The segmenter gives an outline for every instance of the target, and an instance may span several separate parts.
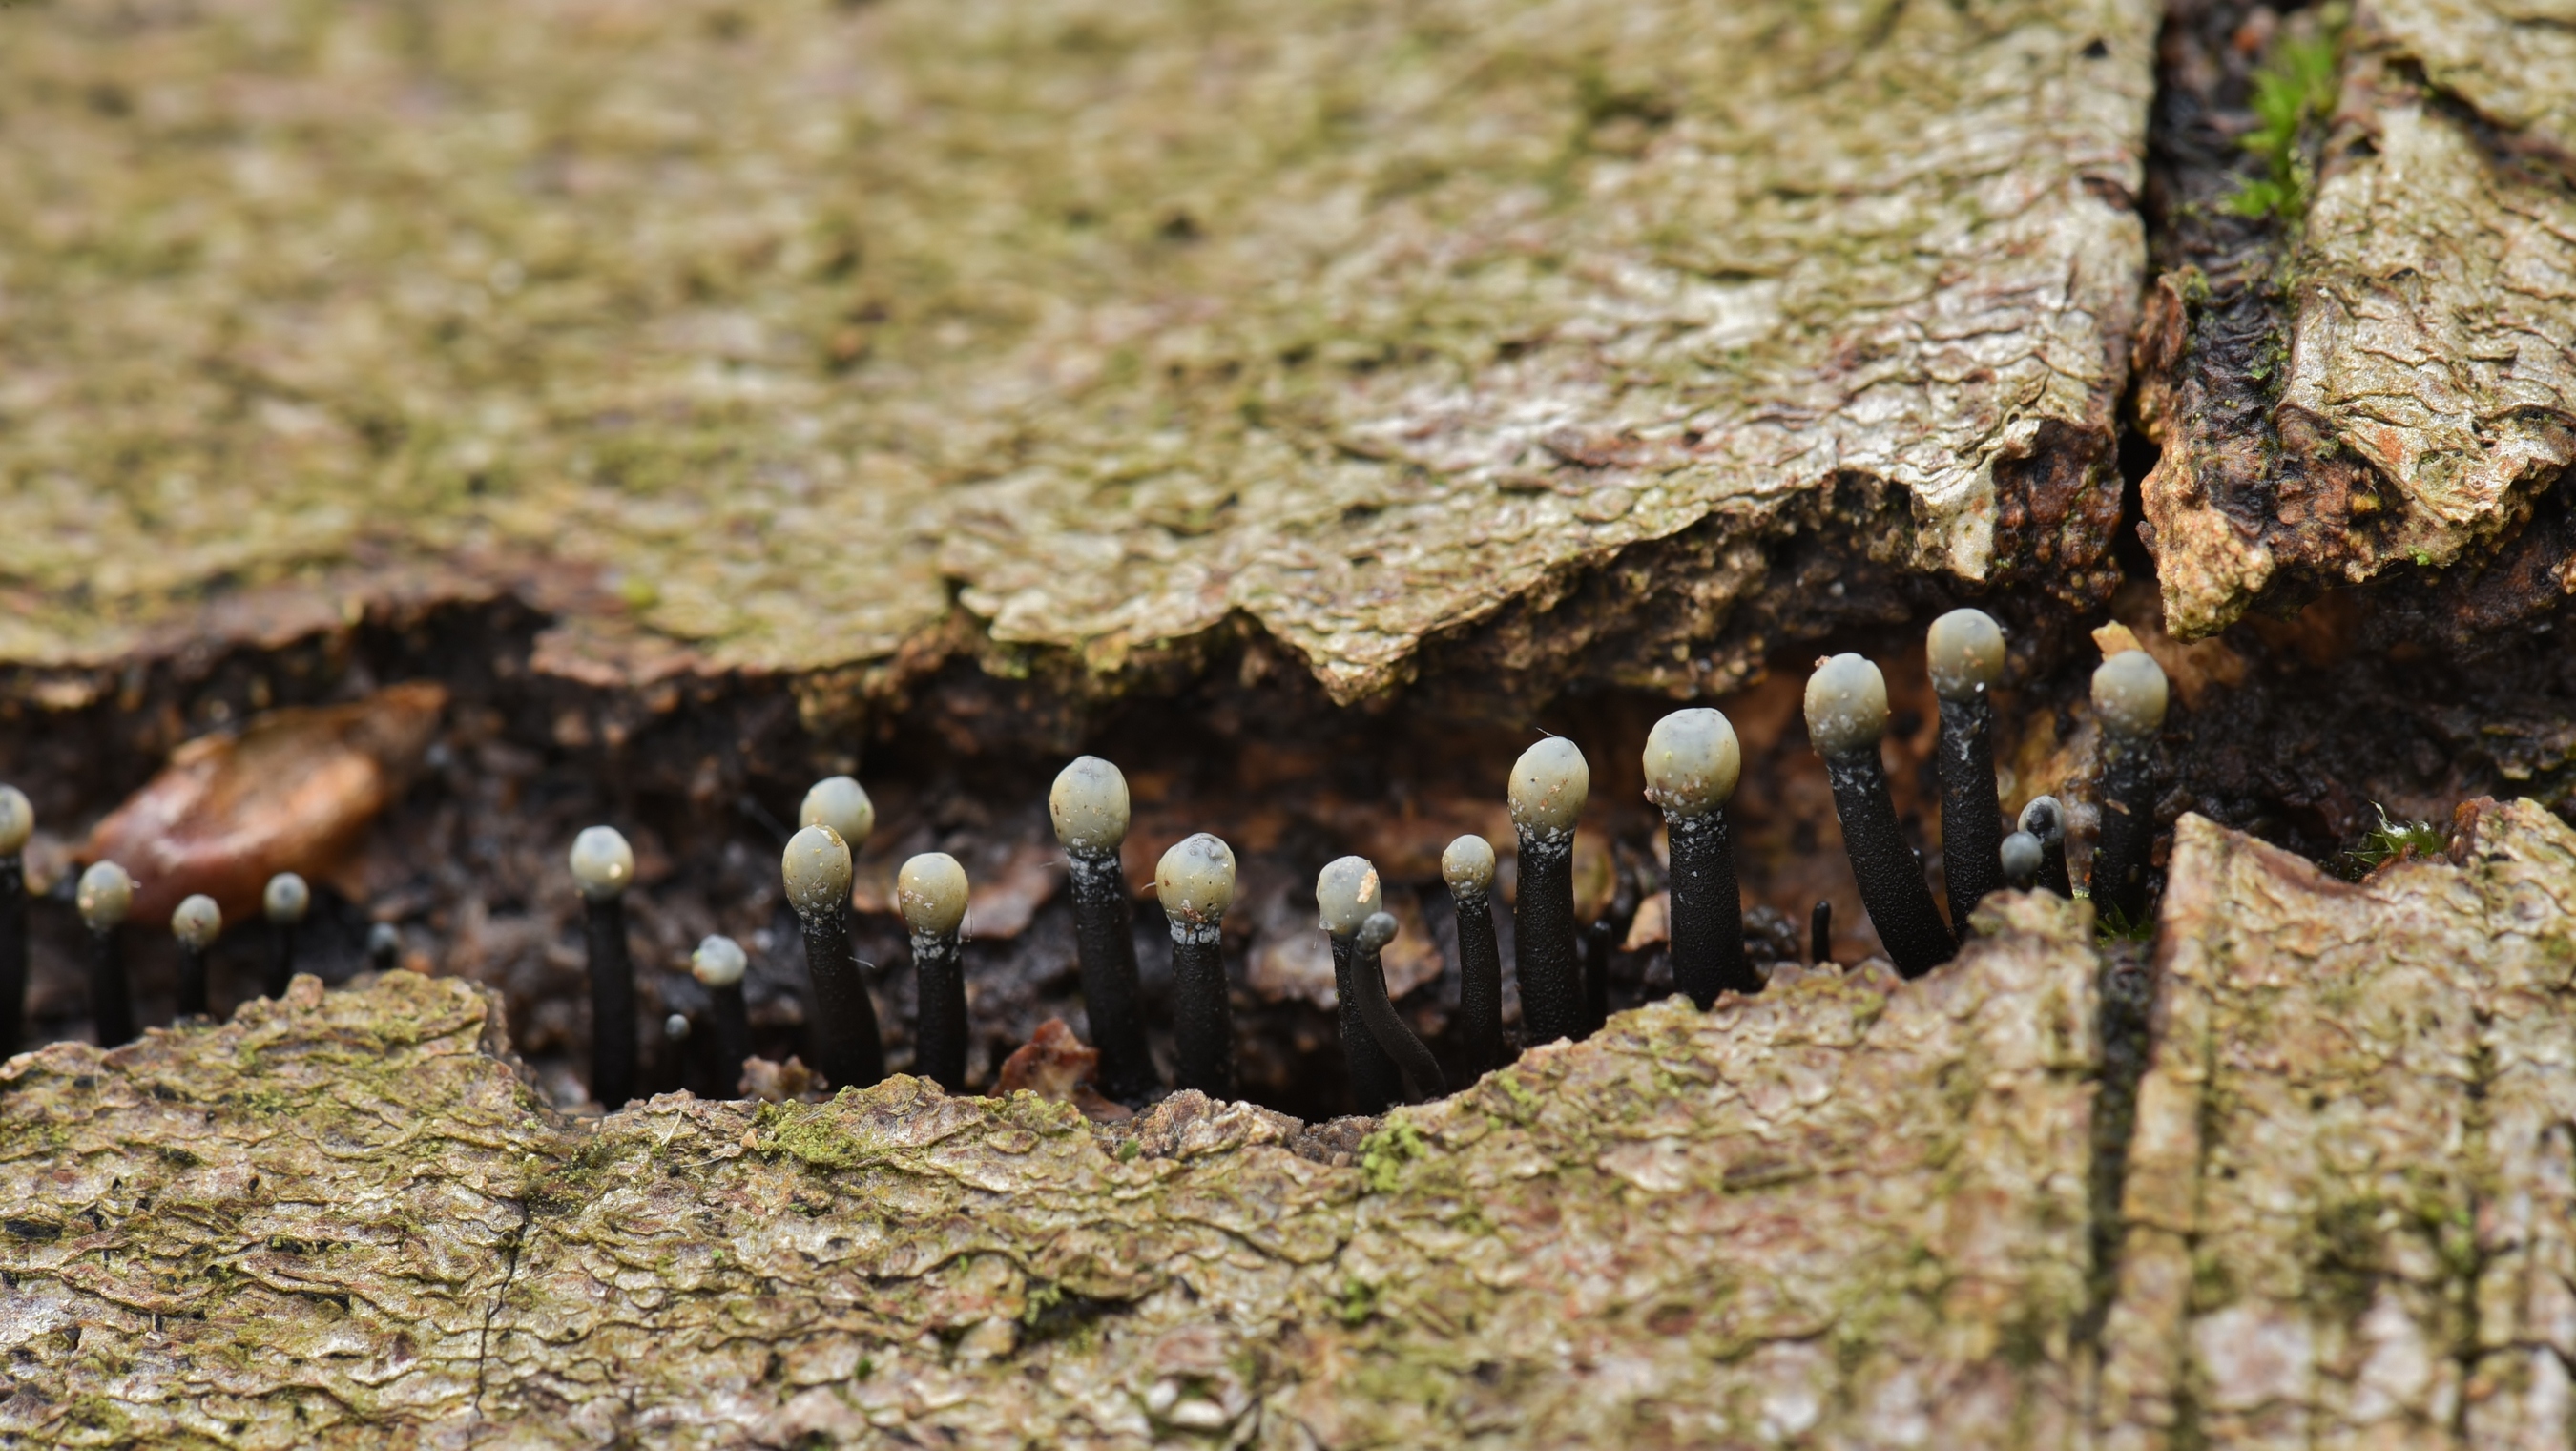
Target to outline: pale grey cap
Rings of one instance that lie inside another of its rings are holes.
[[[691,974],[703,985],[713,989],[738,985],[747,973],[748,959],[742,947],[730,936],[711,934],[703,938],[691,956]]]
[[[0,785],[0,856],[15,856],[22,850],[32,835],[34,816],[31,802],[24,792],[13,785]]]
[[[875,809],[865,789],[850,775],[836,775],[816,782],[805,795],[799,808],[798,823],[799,827],[819,825],[831,827],[854,851],[867,841],[875,825]]]
[[[1722,712],[1709,708],[1690,708],[1665,715],[1651,730],[1642,755],[1647,798],[1661,809],[1685,816],[1701,816],[1727,803],[1738,784],[1741,766],[1740,746],[1730,722]]]
[[[674,1042],[682,1041],[690,1036],[691,1028],[690,1020],[685,1014],[674,1012],[666,1016],[664,1027],[666,1038]]]
[[[1445,849],[1441,859],[1441,874],[1453,893],[1470,896],[1481,894],[1489,889],[1496,870],[1496,853],[1491,844],[1480,835],[1468,834],[1457,838]]]
[[[75,903],[84,922],[93,932],[104,932],[121,924],[130,910],[134,887],[130,876],[118,863],[103,860],[87,868],[78,880]]]
[[[782,858],[783,881],[790,905],[800,916],[811,917],[823,912],[842,910],[849,899],[852,880],[852,854],[843,839],[828,826],[808,826],[799,830],[786,846]]]
[[[1365,858],[1353,855],[1331,861],[1319,874],[1316,887],[1321,929],[1331,934],[1344,937],[1356,932],[1368,915],[1377,911],[1382,899],[1382,887],[1376,868]]]
[[[2014,888],[2026,890],[2034,883],[2043,865],[2044,847],[2039,838],[2028,831],[2017,830],[2004,837],[1999,850],[2000,867],[2005,878]]]
[[[1566,738],[1549,736],[1534,744],[1520,756],[1511,772],[1508,785],[1508,803],[1513,822],[1524,830],[1555,833],[1574,829],[1589,793],[1589,766],[1578,746]]]
[[[1884,676],[1876,665],[1860,655],[1844,652],[1820,663],[1805,687],[1804,711],[1813,746],[1820,754],[1839,755],[1875,747],[1882,741],[1890,718]]]
[[[173,911],[170,924],[173,935],[185,946],[201,952],[216,940],[222,930],[222,912],[214,899],[204,894],[193,894],[183,900]]]
[[[896,887],[896,904],[909,932],[918,935],[947,935],[958,930],[968,907],[970,889],[966,872],[953,856],[940,851],[913,855],[899,871]]]
[[[2053,795],[2042,795],[2034,798],[2025,805],[2017,819],[2018,829],[2035,837],[2044,845],[2063,840],[2065,828],[2065,814],[2061,803]]]
[[[1166,914],[1192,925],[1204,926],[1218,923],[1232,903],[1236,882],[1236,860],[1229,846],[1211,833],[1194,834],[1171,847],[1161,858],[1156,873],[1158,897]]]
[[[1087,755],[1075,759],[1058,775],[1049,795],[1050,816],[1059,842],[1070,851],[1113,852],[1123,841],[1130,825],[1131,803],[1127,781],[1118,767],[1105,759]]]
[[[302,921],[309,911],[311,894],[305,879],[293,872],[280,872],[270,878],[263,891],[263,912],[269,921],[279,923],[294,923]]]
[[[1354,937],[1354,948],[1361,952],[1379,952],[1395,939],[1401,929],[1398,920],[1391,914],[1381,911],[1371,914],[1363,921]]]
[[[2092,702],[2107,731],[2130,738],[2154,734],[2163,724],[2169,701],[2167,676],[2160,666],[2142,650],[2125,650],[2108,657],[2093,673],[2091,688]]]
[[[1960,701],[1975,699],[2000,679],[2006,661],[2006,642],[1997,621],[1981,610],[1963,607],[1940,616],[1930,627],[1927,637],[1928,671],[1937,694],[1947,700]]]
[[[609,826],[592,826],[579,833],[571,849],[569,860],[572,874],[586,899],[600,900],[619,896],[632,883],[635,866],[634,856],[630,845],[620,832]]]

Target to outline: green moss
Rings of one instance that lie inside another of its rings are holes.
[[[1361,1168],[1365,1180],[1373,1191],[1386,1194],[1396,1189],[1402,1165],[1427,1155],[1428,1146],[1416,1126],[1407,1118],[1390,1116],[1382,1128],[1364,1138],[1360,1147]]]
[[[2373,805],[2378,822],[2366,832],[2361,843],[2343,855],[2342,861],[2347,875],[2357,878],[2389,862],[2415,857],[2432,858],[2442,856],[2449,848],[2448,834],[2431,823],[2390,818],[2383,806]]]
[[[1345,1278],[1334,1312],[1345,1326],[1358,1326],[1376,1314],[1381,1298],[1380,1288],[1356,1276]]]
[[[2240,146],[2263,165],[2261,175],[2243,180],[2225,205],[2238,215],[2296,223],[2303,220],[2314,191],[2315,177],[2309,150],[2336,102],[2340,71],[2342,6],[2328,6],[2329,18],[2321,34],[2284,37],[2256,73],[2249,103],[2257,123],[2240,141]]]
[[[831,1105],[763,1104],[755,1121],[758,1151],[773,1156],[791,1156],[812,1167],[827,1170],[855,1169],[875,1160],[878,1155],[847,1132],[834,1115]]]

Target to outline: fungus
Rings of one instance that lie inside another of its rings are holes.
[[[1575,826],[1589,792],[1589,766],[1573,742],[1551,735],[1529,748],[1517,761],[1509,777],[1508,801],[1518,838],[1518,891],[1516,921],[1516,963],[1524,1021],[1533,1044],[1581,1036],[1588,1013],[1573,905],[1572,861]]]
[[[1499,952],[1490,909],[1490,891],[1497,860],[1492,847],[1484,838],[1471,834],[1458,837],[1444,850],[1440,867],[1455,907],[1461,974],[1460,1008],[1469,1071],[1476,1076],[1505,1065],[1511,1056],[1503,1036]]]
[[[222,931],[222,913],[214,898],[200,893],[187,897],[173,910],[170,926],[182,952],[175,1014],[179,1020],[204,1017],[210,1014],[206,954]]]
[[[1945,613],[1932,624],[1926,638],[1929,672],[1939,704],[1939,739],[1935,762],[1941,790],[1943,861],[1951,927],[1961,932],[1979,900],[2002,885],[1998,852],[2003,831],[1993,752],[1994,714],[1988,691],[2001,677],[2006,657],[2004,635],[1995,621],[1983,611],[1963,608]]]
[[[370,926],[365,946],[365,956],[372,969],[380,972],[393,970],[400,966],[403,946],[400,929],[393,923],[379,921]]]
[[[76,888],[76,906],[91,936],[89,997],[97,1044],[111,1048],[132,1041],[136,1034],[125,967],[118,932],[131,907],[135,885],[125,870],[113,861],[100,861],[85,869]]]
[[[667,1015],[663,1026],[666,1039],[675,1044],[682,1043],[691,1035],[692,1027],[690,1019],[684,1013],[672,1012]]]
[[[714,1045],[719,1093],[738,1094],[743,1063],[750,1056],[750,1027],[742,983],[748,969],[747,955],[734,939],[720,934],[704,937],[691,956],[691,974],[710,991],[714,1024]]]
[[[1413,1102],[1438,1097],[1446,1093],[1445,1080],[1433,1055],[1407,1027],[1393,1007],[1384,983],[1381,951],[1398,935],[1399,927],[1396,917],[1382,911],[1369,914],[1353,937],[1353,977],[1363,1021],[1380,1047],[1401,1069],[1413,1088]]]
[[[2073,895],[2067,858],[2064,810],[2055,796],[2043,795],[2034,798],[2025,805],[2018,818],[2018,829],[2035,837],[2042,848],[2042,860],[2036,881],[2038,887],[2055,893],[2062,898],[2071,899]]]
[[[1820,899],[1812,906],[1810,918],[1810,960],[1813,965],[1820,966],[1832,962],[1832,905],[1829,899]]]
[[[1721,992],[1757,993],[1762,985],[1747,956],[1730,828],[1723,809],[1739,782],[1741,749],[1729,720],[1717,709],[1695,708],[1667,714],[1650,732],[1644,751],[1645,796],[1660,809],[1667,824],[1669,845],[1668,915],[1672,979],[1703,1011],[1711,1007]]]
[[[968,1029],[959,935],[969,898],[969,883],[963,867],[947,853],[933,852],[913,856],[897,874],[896,903],[907,929],[917,976],[915,1043],[915,1073],[933,1080],[950,1094],[964,1093]]]
[[[293,872],[280,872],[271,877],[264,887],[262,901],[264,916],[271,926],[271,949],[264,994],[273,999],[284,997],[293,977],[297,931],[310,909],[310,890],[303,877]]]
[[[864,788],[850,775],[835,775],[814,783],[799,805],[798,827],[822,825],[831,828],[854,853],[863,847],[875,828],[875,808]]]
[[[2093,672],[2091,698],[2102,725],[2102,817],[2091,873],[2091,896],[2097,908],[2118,923],[2133,926],[2145,920],[2148,897],[2149,854],[2154,828],[2156,741],[2168,707],[2168,684],[2164,671],[2144,651],[2128,650],[2111,655]]]
[[[1956,944],[1939,913],[1897,816],[1880,752],[1889,714],[1884,679],[1877,666],[1857,654],[1842,654],[1821,662],[1805,688],[1805,714],[1813,745],[1825,760],[1848,855],[1865,910],[1900,974],[1919,977],[1952,956]]]
[[[782,867],[786,895],[802,927],[814,1008],[816,1062],[832,1087],[869,1087],[884,1077],[883,1045],[874,1006],[851,949],[848,908],[853,871],[850,849],[830,826],[813,825],[801,828],[784,848]]]
[[[608,826],[591,826],[578,834],[569,854],[570,869],[584,899],[588,973],[592,1005],[592,1092],[606,1111],[616,1112],[633,1096],[638,1054],[638,1026],[633,977],[623,910],[623,895],[634,876],[634,854],[622,834]]]
[[[1998,853],[2000,870],[2007,884],[2015,890],[2027,892],[2034,888],[2042,870],[2045,858],[2045,850],[2038,837],[2026,831],[2016,830],[2004,838]]]
[[[1334,860],[1319,873],[1316,888],[1320,927],[1328,934],[1335,971],[1338,1024],[1356,1113],[1377,1115],[1399,1100],[1402,1088],[1400,1071],[1366,1027],[1354,981],[1354,939],[1361,925],[1382,906],[1382,885],[1373,864],[1355,854]]]
[[[27,990],[28,945],[23,851],[33,832],[33,810],[29,798],[15,786],[0,785],[0,1058],[16,1054],[21,1046]]]
[[[1222,919],[1234,896],[1237,863],[1228,844],[1204,831],[1178,842],[1161,857],[1156,877],[1159,900],[1166,915],[1173,946],[1173,1015],[1179,1086],[1222,1099],[1233,1093],[1233,1049],[1230,1005],[1221,947]]]
[[[1120,852],[1131,820],[1130,795],[1122,771],[1107,760],[1087,755],[1075,759],[1058,775],[1049,795],[1050,819],[1065,854],[1076,927],[1080,980],[1094,1049],[1098,1050],[1100,1090],[1109,1098],[1133,1105],[1152,1097],[1162,1086],[1148,1047],[1141,1013],[1131,912]]]

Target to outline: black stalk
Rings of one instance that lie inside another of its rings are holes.
[[[0,858],[0,1058],[16,1054],[23,1044],[28,970],[27,904],[23,858],[15,853]]]
[[[2073,894],[2067,852],[2063,808],[2055,797],[2043,795],[2026,804],[2018,818],[2018,829],[2035,837],[2041,846],[2041,860],[2035,883],[2038,888],[2052,892],[2063,899],[2072,900]]]
[[[1069,882],[1075,919],[1081,985],[1093,1044],[1099,1055],[1099,1079],[1104,1096],[1132,1105],[1151,1097],[1162,1087],[1147,1041],[1141,1009],[1131,910],[1125,877],[1116,848],[1101,851],[1067,847]]]
[[[1382,948],[1397,935],[1398,923],[1390,913],[1372,913],[1353,939],[1353,978],[1359,994],[1361,1017],[1383,1051],[1398,1065],[1412,1086],[1414,1102],[1446,1094],[1445,1080],[1433,1055],[1403,1022],[1393,1006],[1385,984],[1382,963]]]
[[[883,1044],[872,1000],[852,950],[846,910],[836,902],[831,909],[800,917],[809,974],[815,1005],[815,1050],[817,1065],[833,1088],[873,1086],[885,1077]]]
[[[917,974],[916,1071],[953,1095],[965,1091],[968,1026],[960,943],[954,933],[912,934],[911,946]]]
[[[1213,924],[1191,924],[1176,916],[1171,919],[1173,950],[1173,1012],[1179,1088],[1198,1090],[1215,1098],[1230,1098],[1234,1094],[1231,1011],[1221,950],[1221,929]]]
[[[1399,1067],[1367,1025],[1356,970],[1356,952],[1353,935],[1333,934],[1330,938],[1338,998],[1337,1021],[1344,1049],[1355,1114],[1375,1116],[1402,1100],[1402,1081]]]
[[[1525,1024],[1533,1044],[1583,1037],[1587,1014],[1586,991],[1577,952],[1572,893],[1573,832],[1523,829],[1519,833],[1519,871],[1516,919],[1516,962]]]
[[[1952,957],[1956,944],[1942,920],[1898,818],[1877,746],[1826,756],[1826,764],[1847,851],[1866,912],[1902,977],[1919,977]]]
[[[1671,966],[1675,985],[1706,1011],[1723,992],[1756,993],[1764,986],[1745,949],[1741,903],[1729,824],[1721,808],[1693,816],[1667,811],[1669,851],[1668,905]]]
[[[1951,925],[1961,932],[1978,902],[2003,886],[1999,854],[2002,835],[2002,817],[1993,758],[1993,709],[1989,700],[1981,694],[1968,700],[1940,699],[1937,768],[1942,794],[1943,862]]]
[[[621,895],[586,897],[585,902],[585,931],[592,1002],[593,1051],[592,1084],[594,1095],[606,1111],[616,1112],[633,1096],[638,1059],[638,1029],[633,975]]]
[[[1820,966],[1832,962],[1832,905],[1829,899],[1818,899],[1811,910],[1810,927],[1811,963]]]
[[[1456,839],[1444,853],[1441,869],[1453,899],[1460,960],[1460,1019],[1470,1074],[1478,1076],[1507,1064],[1511,1057],[1503,1034],[1499,950],[1490,908],[1490,886],[1495,866],[1493,849],[1481,836],[1467,835]]]

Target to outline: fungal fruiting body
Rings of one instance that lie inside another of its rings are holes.
[[[802,927],[814,1007],[816,1064],[832,1087],[869,1087],[884,1078],[883,1044],[874,1007],[851,948],[848,913],[853,867],[850,850],[838,833],[828,826],[802,827],[790,840],[781,859],[786,896]]]
[[[1363,857],[1346,856],[1329,863],[1318,875],[1316,890],[1320,928],[1328,934],[1335,970],[1338,1024],[1356,1113],[1376,1115],[1397,1102],[1403,1088],[1399,1069],[1365,1024],[1355,980],[1354,940],[1361,926],[1382,904],[1382,886],[1374,866]]]
[[[1518,880],[1515,944],[1523,1020],[1532,1045],[1581,1036],[1588,1016],[1583,967],[1578,954],[1573,898],[1572,865],[1575,827],[1589,792],[1589,764],[1570,740],[1550,736],[1533,745],[1518,759],[1509,777],[1508,801],[1518,838]]]
[[[1999,868],[2007,884],[2015,890],[2028,892],[2037,884],[2045,859],[2045,851],[2039,839],[2028,831],[2016,830],[2005,837],[1998,851]]]
[[[2154,827],[2156,741],[2168,707],[2168,681],[2161,667],[2144,651],[2128,650],[2111,655],[2094,673],[2091,686],[2093,705],[2102,725],[2102,815],[2091,875],[2091,895],[2096,908],[2131,926],[2143,921],[2147,909],[2149,857]]]
[[[1668,900],[1671,968],[1675,985],[1705,1011],[1722,992],[1756,993],[1762,985],[1747,956],[1730,828],[1723,809],[1738,783],[1742,755],[1729,720],[1715,709],[1697,708],[1667,714],[1650,732],[1644,751],[1645,795],[1663,812],[1669,843]]]
[[[89,995],[96,1040],[101,1047],[118,1047],[137,1036],[118,932],[131,907],[135,885],[125,870],[114,861],[100,861],[87,868],[79,879],[76,894],[77,909],[92,938]]]
[[[1805,687],[1805,714],[1812,742],[1825,761],[1846,846],[1864,908],[1900,974],[1910,978],[1924,974],[1950,957],[1956,945],[1936,906],[1898,818],[1881,757],[1881,744],[1889,717],[1884,679],[1877,666],[1856,654],[1841,654],[1821,663]]]
[[[801,801],[798,816],[798,827],[822,825],[831,828],[855,854],[873,833],[876,813],[871,798],[856,779],[847,775],[836,775],[814,783]]]
[[[1132,816],[1127,782],[1117,765],[1087,754],[1074,760],[1057,777],[1049,796],[1050,819],[1068,863],[1068,882],[1074,911],[1080,979],[1103,1094],[1112,1099],[1135,1105],[1152,1096],[1161,1086],[1147,1043],[1141,1007],[1129,895],[1119,853]]]
[[[15,786],[0,785],[0,1058],[16,1054],[22,1043],[27,986],[28,952],[25,879],[23,853],[33,829],[33,809],[28,797]]]
[[[1832,906],[1830,900],[1820,899],[1812,906],[1810,920],[1810,964],[1821,966],[1832,961]]]
[[[262,899],[263,913],[271,928],[271,949],[264,987],[266,997],[283,998],[293,977],[297,931],[310,908],[310,890],[304,878],[294,872],[281,872],[272,876],[264,887]]]
[[[584,900],[588,972],[592,1006],[592,1094],[608,1112],[616,1112],[633,1096],[638,1055],[638,1026],[633,977],[623,910],[623,894],[634,878],[634,854],[624,836],[609,826],[592,826],[579,833],[570,851],[570,868]]]
[[[700,942],[691,957],[691,973],[710,993],[714,1026],[714,1051],[718,1089],[724,1095],[736,1094],[744,1061],[750,1056],[750,1030],[743,984],[748,964],[747,956],[734,938],[710,934]]]
[[[952,1095],[965,1091],[968,1027],[959,933],[969,900],[969,883],[962,865],[947,853],[931,852],[910,858],[897,875],[896,903],[908,931],[917,977],[917,1012],[915,1030],[915,1073],[933,1080]]]
[[[1233,1040],[1230,1004],[1222,956],[1222,918],[1234,898],[1236,862],[1229,845],[1213,835],[1200,832],[1174,845],[1160,859],[1156,877],[1158,896],[1168,922],[1173,948],[1173,1015],[1177,1065],[1177,1086],[1225,1099],[1233,1094]]]
[[[176,1006],[177,1018],[205,1017],[210,1012],[206,954],[222,931],[222,913],[214,898],[203,894],[187,896],[173,911],[170,926],[182,952]]]
[[[1505,1065],[1511,1056],[1503,1035],[1499,951],[1491,914],[1490,895],[1497,860],[1491,844],[1473,834],[1459,836],[1443,851],[1441,870],[1455,909],[1461,974],[1460,1017],[1470,1072],[1477,1075]]]
[[[1999,858],[2002,818],[1993,755],[1994,713],[1988,691],[2001,678],[2006,656],[2004,636],[1993,618],[1976,609],[1957,609],[1935,620],[1926,637],[1929,672],[1939,704],[1939,737],[1935,763],[1941,791],[1943,858],[1951,927],[1962,932],[1978,901],[2002,885]]]
[[[2036,838],[2043,854],[2035,885],[2070,901],[2073,895],[2067,856],[2064,810],[2055,796],[2043,795],[2034,798],[2025,805],[2018,818],[2018,830]]]
[[[1414,1101],[1445,1095],[1445,1080],[1433,1055],[1403,1022],[1394,1009],[1383,979],[1382,950],[1398,935],[1399,925],[1393,915],[1380,911],[1367,916],[1353,938],[1353,981],[1359,997],[1362,1020],[1379,1046],[1412,1084]]]

